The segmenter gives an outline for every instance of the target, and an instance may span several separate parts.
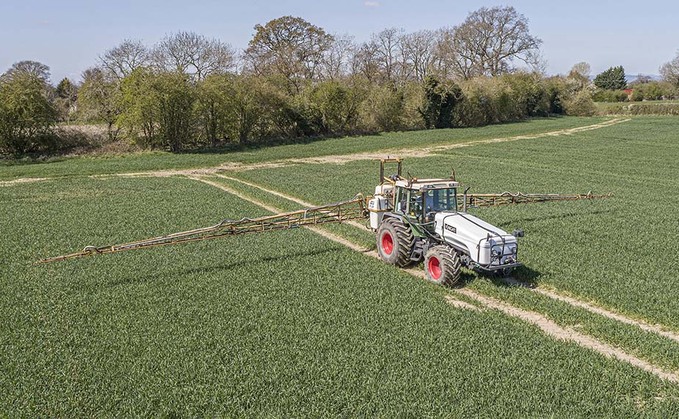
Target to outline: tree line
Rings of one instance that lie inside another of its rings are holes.
[[[284,16],[257,26],[247,48],[239,53],[226,43],[191,32],[173,33],[151,48],[138,41],[127,40],[100,55],[98,64],[84,71],[79,84],[63,78],[55,88],[49,84],[49,67],[33,61],[18,62],[0,77],[0,152],[4,154],[47,153],[89,143],[87,138],[70,139],[54,126],[59,122],[102,123],[106,126],[106,142],[122,141],[144,148],[158,148],[178,152],[187,149],[282,142],[301,138],[405,130],[478,126],[552,114],[590,115],[594,110],[583,69],[574,68],[568,76],[544,77],[544,65],[539,53],[540,40],[529,32],[527,19],[512,7],[491,7],[471,12],[462,24],[433,31],[426,30],[410,33],[393,27],[374,34],[364,43],[355,43],[351,37],[334,35],[298,17]],[[670,81],[679,71],[679,58],[663,67]]]

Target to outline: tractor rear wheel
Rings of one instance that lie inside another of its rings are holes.
[[[414,238],[409,226],[405,225],[400,219],[394,218],[386,218],[380,225],[377,231],[377,248],[380,258],[387,263],[400,267],[405,267],[411,263],[410,256],[414,242]]]
[[[442,245],[438,245],[429,249],[426,254],[424,262],[424,267],[427,279],[432,282],[446,286],[452,286],[459,282],[460,276],[461,261],[458,253],[449,246]]]

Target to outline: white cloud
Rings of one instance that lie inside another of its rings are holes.
[[[367,7],[371,7],[375,8],[380,6],[380,2],[379,1],[371,0],[366,0],[363,4]]]

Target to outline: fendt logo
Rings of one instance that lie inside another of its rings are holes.
[[[449,225],[445,225],[444,229],[445,228],[448,231],[455,234],[456,232],[456,227]]]

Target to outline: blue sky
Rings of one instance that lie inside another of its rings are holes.
[[[426,0],[345,0],[341,1],[283,0],[272,1],[256,0],[230,1],[200,0],[2,0],[0,4],[0,73],[17,61],[31,59],[51,66],[53,83],[66,76],[78,81],[82,71],[96,63],[97,57],[126,39],[138,39],[149,45],[155,44],[166,35],[179,31],[191,31],[227,42],[239,49],[246,47],[254,32],[253,26],[284,15],[299,16],[331,33],[353,35],[356,41],[365,41],[375,32],[392,27],[404,28],[408,32],[424,29],[436,29],[461,23],[470,12],[484,6],[509,5],[528,18],[531,33],[543,40],[542,51],[550,74],[566,73],[575,63],[582,61],[590,62],[593,75],[615,65],[623,65],[628,75],[658,73],[658,67],[673,58],[679,49],[679,2],[651,0],[589,1],[576,0],[508,1]]]

